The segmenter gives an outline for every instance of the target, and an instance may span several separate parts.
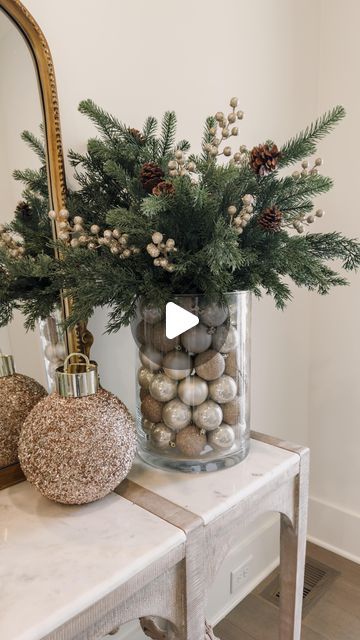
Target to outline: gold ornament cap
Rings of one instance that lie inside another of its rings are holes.
[[[14,360],[12,355],[7,355],[0,353],[0,378],[3,377],[11,376],[15,374],[15,369]]]
[[[94,362],[90,362],[88,357],[81,353],[71,353],[66,359],[63,366],[56,369],[55,376],[56,391],[62,397],[68,397],[77,398],[93,395],[99,390],[99,384],[98,367]],[[85,362],[78,362],[71,363],[70,361],[73,357],[82,358]]]

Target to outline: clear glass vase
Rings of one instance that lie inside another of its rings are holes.
[[[38,324],[42,348],[44,355],[44,359],[48,391],[51,393],[55,390],[55,372],[58,367],[62,365],[67,354],[65,338],[63,326],[63,317],[60,307],[56,307],[50,316],[43,320],[39,320]]]
[[[154,305],[143,306],[140,302],[133,325],[133,334],[137,343],[136,402],[136,415],[139,440],[139,456],[153,466],[176,469],[187,472],[212,471],[232,466],[243,460],[248,454],[250,442],[249,394],[251,294],[246,292],[227,293],[225,305],[207,304],[204,296],[192,295],[177,296],[173,302],[199,318],[197,325],[173,339],[166,338],[165,312]]]

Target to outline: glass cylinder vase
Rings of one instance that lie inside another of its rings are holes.
[[[136,416],[139,444],[139,456],[148,463],[155,466],[175,469],[187,472],[214,471],[232,466],[242,461],[248,454],[250,443],[250,422],[249,399],[251,296],[249,292],[244,291],[226,294],[223,305],[207,302],[203,295],[185,295],[174,298],[173,302],[199,319],[197,325],[173,338],[167,338],[165,311],[154,305],[139,304],[133,326],[133,332],[137,345],[136,390]]]
[[[56,369],[62,365],[67,354],[63,322],[62,312],[60,307],[55,307],[51,315],[45,319],[38,321],[41,344],[44,355],[44,360],[46,375],[47,385],[49,393],[53,392],[55,388],[55,377]]]

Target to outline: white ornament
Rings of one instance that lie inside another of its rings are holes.
[[[59,360],[64,360],[66,356],[67,352],[66,351],[65,345],[61,344],[63,343],[59,343],[55,345],[55,352]]]
[[[147,346],[142,347],[139,353],[140,359],[144,367],[145,367],[151,371],[157,371],[161,368],[162,362],[162,354],[150,345],[145,345]]]
[[[191,416],[192,416],[190,407],[182,402],[176,398],[165,404],[163,408],[162,415],[163,422],[170,428],[175,432],[179,431],[189,425],[191,420]]]
[[[214,349],[223,353],[227,353],[234,350],[238,344],[238,333],[234,327],[232,325],[228,326],[222,326],[218,327],[212,338],[212,344]]]
[[[235,441],[235,435],[234,430],[230,426],[223,423],[222,425],[213,431],[208,434],[208,443],[213,449],[220,450],[224,450],[231,449]]]
[[[187,351],[193,353],[200,353],[207,350],[210,346],[212,341],[212,336],[208,332],[208,328],[203,324],[199,324],[182,334],[181,340],[182,344]]]
[[[192,406],[196,406],[201,404],[207,399],[208,393],[208,386],[206,382],[197,376],[196,375],[183,379],[179,384],[178,390],[178,394],[181,400],[186,404]]]
[[[223,419],[223,415],[221,407],[218,404],[211,400],[208,400],[193,409],[193,420],[198,427],[207,431],[211,431],[219,427]]]
[[[163,359],[162,366],[166,375],[175,380],[180,380],[189,376],[191,372],[193,367],[192,358],[188,354],[174,350],[166,354]]]
[[[161,402],[167,402],[176,397],[177,391],[177,382],[168,377],[166,374],[160,373],[154,376],[150,383],[149,388],[150,393],[152,397]]]
[[[227,319],[229,312],[228,308],[224,306],[221,306],[215,303],[209,303],[200,313],[201,322],[209,327],[216,327],[222,324]]]
[[[45,356],[48,361],[53,363],[57,363],[59,359],[59,357],[57,354],[56,345],[48,344],[45,348]]]
[[[162,423],[158,423],[155,427],[152,428],[150,435],[150,439],[152,444],[157,448],[162,450],[169,449],[173,440],[173,431],[166,426],[166,425]]]
[[[216,402],[221,403],[228,403],[236,397],[237,390],[237,386],[233,378],[227,375],[224,375],[219,378],[209,383],[209,392],[210,398]]]

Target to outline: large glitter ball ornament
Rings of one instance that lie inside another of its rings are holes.
[[[169,377],[163,373],[157,373],[154,377],[150,384],[149,389],[151,396],[160,402],[167,402],[171,400],[176,397],[177,393],[177,382]]]
[[[222,409],[220,405],[211,400],[207,400],[202,404],[194,408],[193,413],[193,421],[199,428],[207,431],[211,431],[219,427],[223,420],[223,414]]]
[[[19,458],[22,469],[28,481],[34,485],[46,497],[57,502],[68,504],[80,504],[92,502],[110,493],[128,474],[136,454],[136,434],[133,419],[124,404],[111,393],[99,387],[97,366],[80,354],[71,354],[84,358],[85,364],[79,363],[69,364],[70,355],[56,373],[56,391],[38,403],[26,419],[21,434],[19,444]]]
[[[165,322],[160,322],[153,327],[152,336],[151,338],[153,346],[159,351],[166,353],[174,350],[179,344],[179,338],[177,337],[172,339],[166,338],[166,326]]]
[[[228,353],[235,350],[238,344],[239,338],[238,333],[232,325],[228,326],[222,325],[217,328],[213,336],[212,341],[212,345],[214,349],[223,353]]]
[[[238,425],[241,421],[241,415],[240,398],[236,397],[232,401],[222,404],[223,418],[225,423],[232,425]]]
[[[207,399],[208,393],[208,386],[206,382],[202,379],[195,375],[184,379],[179,383],[178,390],[178,395],[181,400],[186,404],[192,406],[196,406],[201,404]]]
[[[179,431],[189,425],[192,417],[192,413],[190,407],[182,402],[176,398],[165,404],[163,408],[162,415],[162,419],[166,426],[176,432]]]
[[[162,354],[150,345],[144,345],[140,350],[139,355],[141,362],[145,368],[153,372],[157,371],[161,368],[162,362]]]
[[[235,441],[235,436],[234,429],[230,426],[223,423],[222,425],[208,434],[208,443],[213,449],[220,450],[224,450],[231,449]]]
[[[144,417],[153,422],[157,423],[161,421],[162,417],[163,404],[154,398],[149,394],[142,400],[141,406],[141,412]]]
[[[163,359],[162,366],[166,375],[175,380],[180,380],[184,378],[189,376],[192,370],[193,366],[192,358],[186,353],[179,351],[175,350],[166,354]]]
[[[183,333],[181,337],[181,341],[183,346],[188,352],[195,353],[200,353],[206,351],[210,347],[212,340],[212,336],[208,328],[203,324],[199,324],[194,327]]]
[[[224,375],[219,378],[209,383],[209,392],[210,398],[216,402],[221,403],[225,403],[229,402],[235,398],[237,391],[237,386],[234,380],[230,376]]]
[[[155,305],[147,304],[149,305],[141,305],[141,314],[144,321],[149,324],[153,325],[161,321],[163,316],[163,312],[160,308]]]
[[[155,373],[144,367],[141,367],[138,372],[138,381],[140,385],[143,389],[148,390],[151,382],[155,376]]]
[[[206,434],[201,431],[194,425],[191,425],[179,431],[176,435],[176,446],[179,451],[184,455],[190,458],[195,458],[200,455],[206,446],[207,442]]]
[[[195,370],[198,376],[208,381],[210,381],[218,378],[224,373],[225,367],[225,362],[224,358],[221,353],[210,349],[206,351],[197,355],[195,359]]]
[[[209,327],[216,327],[223,324],[228,317],[229,311],[226,306],[221,306],[215,303],[210,303],[200,312],[201,322]]]
[[[27,376],[15,372],[14,362],[12,356],[4,355],[0,354],[0,467],[6,466],[17,462],[18,458],[18,444],[20,433],[25,419],[36,404],[48,394],[38,382]]]
[[[174,442],[174,432],[163,423],[159,423],[154,426],[151,431],[150,436],[150,440],[153,446],[161,450],[166,450],[170,448]]]

